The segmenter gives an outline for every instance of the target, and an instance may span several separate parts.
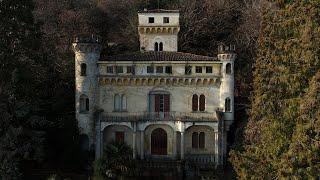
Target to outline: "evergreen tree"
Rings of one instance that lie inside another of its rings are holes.
[[[295,151],[292,149],[297,142],[298,131],[299,127],[299,118],[305,116],[306,111],[299,111],[307,97],[305,95],[309,85],[309,81],[319,69],[320,40],[319,33],[319,15],[320,2],[316,0],[308,1],[280,1],[278,9],[267,11],[264,16],[262,32],[259,40],[258,55],[254,68],[254,90],[252,100],[252,106],[249,115],[249,120],[245,132],[245,139],[242,146],[231,152],[231,161],[239,177],[243,179],[253,178],[256,179],[271,179],[283,177],[288,177],[293,176],[294,170],[285,169],[294,165],[305,173],[308,171],[315,171],[318,169],[313,167],[310,170],[306,167],[287,158],[293,156]],[[306,154],[300,154],[299,161],[307,159],[319,162],[319,158],[315,156],[311,158]],[[305,136],[304,143],[309,142],[311,146],[316,147],[319,142],[312,141],[312,136]],[[316,119],[308,119],[309,124],[313,124]],[[317,112],[313,112],[310,116],[315,118]],[[308,165],[315,164],[317,162],[313,162]],[[317,151],[313,151],[314,155]]]
[[[38,102],[36,98],[41,95],[41,89],[40,85],[43,70],[39,56],[40,46],[40,36],[37,30],[37,26],[34,24],[32,11],[33,9],[33,2],[30,0],[0,0],[0,18],[1,16],[0,26],[0,100],[0,179],[18,179],[22,177],[22,170],[21,172],[22,163],[26,160],[41,160],[43,157],[42,147],[44,139],[44,132],[40,131],[46,122],[38,113],[39,109]]]

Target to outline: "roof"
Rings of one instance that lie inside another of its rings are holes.
[[[159,9],[155,9],[149,10],[145,9],[137,12],[140,13],[179,13],[179,10],[171,10]]]
[[[213,57],[198,55],[193,54],[189,53],[177,52],[161,52],[149,51],[147,52],[138,52],[134,53],[117,55],[111,56],[105,56],[101,57],[100,61],[215,61],[218,59],[214,57]]]

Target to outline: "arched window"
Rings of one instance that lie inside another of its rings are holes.
[[[226,98],[225,101],[225,110],[226,112],[230,112],[231,110],[231,102],[230,98]]]
[[[205,97],[202,93],[202,95],[200,95],[199,106],[199,111],[205,111]]]
[[[81,95],[80,98],[80,112],[84,113],[82,112],[88,112],[89,110],[89,98],[85,95]]]
[[[192,98],[192,111],[198,111],[198,95],[194,94]]]
[[[192,148],[198,148],[198,133],[197,132],[193,132],[192,135]]]
[[[163,51],[163,44],[164,43],[160,42],[159,47],[159,51]]]
[[[199,135],[199,148],[201,148],[201,149],[205,148],[205,133],[204,132],[200,132]]]
[[[159,47],[158,42],[155,42],[154,47],[154,51],[159,51]]]
[[[122,95],[121,104],[121,110],[123,110],[123,111],[127,109],[127,97],[124,95]]]
[[[116,94],[114,98],[114,110],[116,111],[120,111],[121,109],[121,98],[119,94]]]
[[[231,74],[232,70],[231,68],[231,64],[229,62],[226,66],[226,74]]]
[[[86,76],[87,66],[85,63],[82,63],[81,66],[81,76]]]

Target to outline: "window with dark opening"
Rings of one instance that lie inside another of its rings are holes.
[[[207,66],[206,69],[206,73],[212,73],[213,71],[212,72],[212,67],[211,66]]]
[[[147,66],[147,73],[154,73],[154,67],[152,66]]]
[[[80,105],[80,111],[81,113],[88,112],[89,110],[89,98],[85,95],[84,94],[80,96],[80,103],[79,101]]]
[[[81,74],[79,75],[83,76],[86,76],[87,66],[85,63],[82,63],[81,66]]]
[[[200,66],[196,66],[196,73],[202,73],[202,67]]]
[[[200,149],[204,149],[205,147],[205,133],[204,132],[200,132],[199,135],[199,147]]]
[[[226,74],[231,74],[232,72],[231,68],[232,70],[231,65],[229,62],[226,66]]]
[[[113,73],[113,66],[107,66],[107,73]]]
[[[165,73],[170,74],[172,74],[172,66],[166,66],[165,69]]]
[[[198,148],[198,133],[197,132],[193,132],[192,135],[192,148]]]
[[[159,46],[157,42],[155,42],[154,47],[154,51],[157,51],[155,52],[159,51]]]
[[[200,95],[199,104],[199,111],[205,111],[205,97],[202,93],[202,95]]]
[[[127,73],[130,74],[134,74],[135,72],[134,66],[127,66]]]
[[[198,95],[196,94],[194,94],[192,98],[192,111],[198,111]]]
[[[123,67],[121,66],[116,66],[116,73],[123,73]]]
[[[230,98],[226,98],[225,103],[225,110],[226,112],[230,112],[231,110],[231,102]]]
[[[156,73],[163,73],[163,67],[161,66],[157,66],[156,69]]]
[[[163,19],[163,23],[169,23],[169,17],[164,17]]]
[[[149,19],[149,23],[154,23],[154,17],[149,17],[148,21]]]
[[[159,47],[159,51],[163,51],[163,44],[164,43],[160,42]]]

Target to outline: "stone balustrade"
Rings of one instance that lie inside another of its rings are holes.
[[[217,117],[215,111],[214,113],[202,112],[194,112],[196,113],[190,112],[110,112],[108,113],[104,113],[103,116],[102,121],[109,121],[114,122],[114,121],[118,122],[125,121],[160,121],[158,120],[167,121],[205,121],[203,122],[210,121],[217,121]]]

